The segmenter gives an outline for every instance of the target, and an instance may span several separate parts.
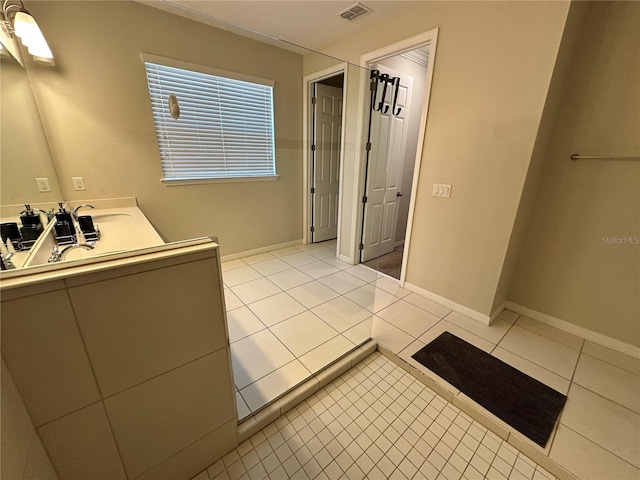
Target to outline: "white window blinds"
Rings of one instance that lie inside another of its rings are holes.
[[[275,176],[274,126],[273,119],[273,86],[255,83],[153,63],[145,62],[148,84],[160,153],[164,181]],[[176,95],[180,109],[179,119],[173,119],[169,107],[169,95]]]

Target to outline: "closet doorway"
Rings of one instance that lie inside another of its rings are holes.
[[[310,107],[311,113],[311,183],[310,196],[311,214],[311,244],[336,239],[338,234],[340,178],[340,168],[342,160],[342,131],[344,80],[344,72],[333,76],[311,83],[312,94]]]
[[[362,178],[363,191],[358,253],[359,262],[389,276],[404,282],[408,244],[424,134],[433,67],[432,63],[437,30],[369,54],[366,67],[379,79],[397,79],[386,86],[380,80],[374,94],[368,103],[364,121],[369,120],[364,131],[370,145],[367,151]]]

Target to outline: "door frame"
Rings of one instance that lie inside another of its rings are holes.
[[[401,271],[400,286],[404,286],[406,278],[407,261],[411,244],[411,237],[419,177],[421,167],[432,83],[438,33],[439,29],[435,28],[426,32],[408,38],[362,55],[359,63],[364,67],[360,81],[360,93],[357,126],[358,138],[360,139],[359,146],[366,144],[366,123],[368,119],[368,112],[367,103],[369,99],[368,76],[368,65],[428,44],[430,46],[425,85],[425,92],[420,121],[410,200]],[[358,264],[359,254],[359,240],[361,233],[363,217],[362,210],[362,199],[365,192],[364,178],[365,160],[361,153],[357,158],[356,171],[354,177],[355,184],[354,188],[352,225],[356,225],[352,233],[350,254],[353,262]],[[359,149],[364,151],[364,147]]]
[[[345,147],[345,132],[346,122],[344,121],[346,108],[346,92],[348,64],[344,61],[335,65],[303,77],[303,148],[304,152],[303,171],[303,230],[302,234],[303,244],[311,244],[312,204],[311,198],[312,164],[311,143],[313,136],[312,128],[313,122],[311,116],[313,112],[310,107],[310,103],[313,92],[313,85],[322,80],[343,74],[342,113],[341,141],[339,150],[340,154],[339,183],[337,238],[339,242],[341,231],[341,220],[343,196],[342,191]],[[336,247],[336,257],[338,256],[339,248],[339,243]]]

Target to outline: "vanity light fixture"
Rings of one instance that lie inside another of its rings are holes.
[[[50,65],[54,65],[54,57],[37,23],[33,17],[25,8],[21,0],[3,0],[0,15],[0,41],[5,48],[12,54],[21,65],[24,65],[17,44],[16,37],[19,38],[35,62]]]

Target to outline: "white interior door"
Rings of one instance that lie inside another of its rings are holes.
[[[367,200],[365,207],[363,229],[363,247],[361,261],[364,262],[393,251],[395,244],[395,235],[398,218],[398,210],[404,160],[407,137],[409,112],[413,82],[413,77],[377,64],[374,68],[393,77],[401,77],[396,106],[403,109],[397,116],[392,113],[394,89],[388,86],[384,100],[382,98],[383,84],[379,84],[376,104],[382,100],[385,106],[389,106],[388,112],[373,110],[371,122],[371,149],[365,188]]]
[[[337,238],[340,156],[340,150],[342,126],[342,89],[318,83],[315,87],[314,131],[313,140],[315,147],[313,158],[313,207],[312,242],[318,242]]]

